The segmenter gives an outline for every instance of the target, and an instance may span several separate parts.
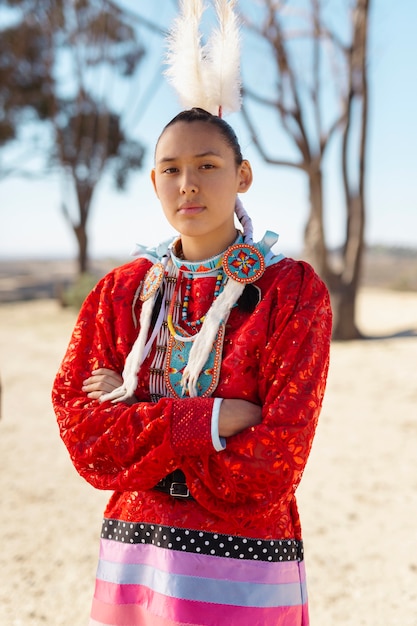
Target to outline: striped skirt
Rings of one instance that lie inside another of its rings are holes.
[[[133,523],[104,519],[98,569],[90,622],[90,626],[221,626],[308,626],[308,611],[302,542],[294,540],[260,540],[149,524]]]

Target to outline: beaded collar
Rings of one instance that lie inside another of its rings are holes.
[[[196,273],[200,275],[208,274],[209,275],[216,273],[222,265],[223,256],[230,246],[220,253],[208,259],[192,262],[181,258],[181,240],[179,237],[172,246],[171,251],[171,259],[173,263],[179,270],[186,271],[190,273]],[[240,230],[232,246],[243,242],[243,236]]]

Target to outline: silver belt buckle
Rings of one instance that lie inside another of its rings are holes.
[[[170,487],[170,495],[173,497],[182,498],[186,498],[190,497],[190,492],[186,484],[177,482],[173,482]]]

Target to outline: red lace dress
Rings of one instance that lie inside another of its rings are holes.
[[[165,374],[172,363],[166,357],[160,372],[155,366],[157,352],[167,349],[156,340],[139,373],[136,404],[90,401],[81,390],[83,381],[96,368],[105,367],[120,372],[137,336],[141,303],[136,294],[151,263],[143,257],[109,273],[94,289],[83,306],[54,385],[53,402],[63,440],[79,473],[96,488],[114,491],[105,512],[91,624],[177,626],[184,624],[207,625],[307,626],[308,616],[303,551],[295,494],[309,454],[325,390],[331,331],[331,313],[327,289],[308,264],[285,259],[269,266],[256,284],[260,291],[260,301],[250,313],[235,305],[226,323],[217,387],[210,397],[151,397],[152,377]],[[228,439],[225,450],[214,450],[211,432],[213,402],[215,398],[242,398],[262,406],[262,423]],[[201,318],[212,303],[216,277],[195,277],[188,289],[188,318]],[[177,468],[183,471],[192,498],[177,498],[153,488]],[[179,315],[179,326],[188,329]]]

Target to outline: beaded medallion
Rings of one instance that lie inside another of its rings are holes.
[[[165,269],[162,263],[158,262],[151,266],[151,267],[146,274],[144,280],[140,295],[140,300],[145,301],[155,294],[161,285],[164,277]]]
[[[236,244],[230,247],[225,254],[223,260],[223,268],[227,276],[240,283],[252,283],[259,279],[263,274],[265,270],[265,262],[263,256],[254,245],[242,243]]]

